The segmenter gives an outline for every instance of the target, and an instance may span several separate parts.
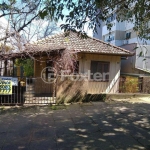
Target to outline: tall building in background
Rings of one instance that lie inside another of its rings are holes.
[[[133,29],[134,25],[135,24],[127,21],[119,22],[118,22],[116,18],[116,14],[114,14],[107,18],[108,19],[104,22],[101,22],[101,26],[98,30],[98,31],[97,35],[95,32],[93,35],[94,37],[114,45],[119,46],[120,46],[133,43],[145,44],[145,39],[144,41],[139,39],[137,34]],[[107,23],[111,23],[112,25],[112,27],[110,31],[107,29]],[[146,40],[146,42],[149,46],[150,44],[150,40]],[[147,25],[150,26],[150,23]]]
[[[108,17],[106,21],[101,23],[102,24],[100,28],[98,30],[98,34],[94,33],[93,36],[94,37],[109,43],[115,45],[115,46],[119,46],[128,50],[135,53],[135,55],[129,58],[122,58],[121,69],[121,73],[125,75],[129,75],[138,76],[146,75],[150,73],[150,40],[140,40],[138,37],[137,33],[133,30],[134,24],[134,23],[129,22],[125,21],[121,22],[118,22],[116,18],[116,14],[113,14],[109,17]],[[112,25],[111,30],[108,30],[107,27],[107,23],[111,23]],[[150,23],[146,24],[150,27]],[[134,48],[138,47],[137,48],[137,49]]]

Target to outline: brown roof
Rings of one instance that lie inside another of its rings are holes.
[[[132,55],[134,54],[129,51],[124,49],[110,44],[94,38],[89,37],[87,38],[81,38],[78,34],[74,32],[70,32],[68,36],[66,36],[66,33],[61,33],[51,36],[48,37],[41,40],[35,41],[37,42],[31,43],[26,45],[27,51],[33,52],[48,51],[56,50],[65,49],[67,48],[75,51],[76,52],[95,53],[105,54],[118,55],[125,55],[127,56]]]

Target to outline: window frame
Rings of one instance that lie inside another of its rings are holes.
[[[102,74],[106,72],[103,71],[105,70],[104,65],[106,65],[107,63],[108,67],[108,72],[109,74],[107,79],[103,80],[103,76],[101,81],[95,81],[92,76],[92,74],[90,74],[90,81],[101,82],[109,82],[110,74],[110,62],[108,61],[103,61],[91,60],[91,62],[90,66],[91,64],[90,69],[90,73],[94,73],[92,71],[92,62],[96,62],[97,64],[97,70],[98,68],[98,64],[99,62],[102,66]],[[96,73],[96,72],[95,71],[95,73]]]

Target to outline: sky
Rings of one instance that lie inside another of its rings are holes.
[[[88,24],[86,24],[84,28],[85,32],[90,36],[91,36],[92,38],[93,34],[92,30],[89,30],[88,28]],[[0,17],[0,25],[3,24],[5,25],[3,26],[6,26],[8,22],[7,21],[3,16],[1,19]],[[61,24],[65,24],[65,17],[63,20],[59,20],[56,24],[59,28]],[[63,13],[67,15],[69,12],[67,9],[64,9]],[[56,32],[56,33],[63,32],[63,30],[59,30],[57,31]],[[0,3],[4,2],[2,1],[4,0],[0,0]],[[34,23],[33,22],[33,24],[34,24]]]

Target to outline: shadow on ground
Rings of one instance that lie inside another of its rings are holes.
[[[150,104],[137,104],[123,103],[115,102],[110,104],[102,102],[97,102],[93,103],[74,104],[69,106],[62,107],[62,106],[55,107],[55,111],[52,107],[44,106],[46,107],[32,107],[20,109],[6,111],[2,111],[0,118],[0,150],[23,150],[27,149],[31,150],[35,149],[36,150],[87,150],[85,149],[94,150],[144,150],[142,149],[150,150]]]

